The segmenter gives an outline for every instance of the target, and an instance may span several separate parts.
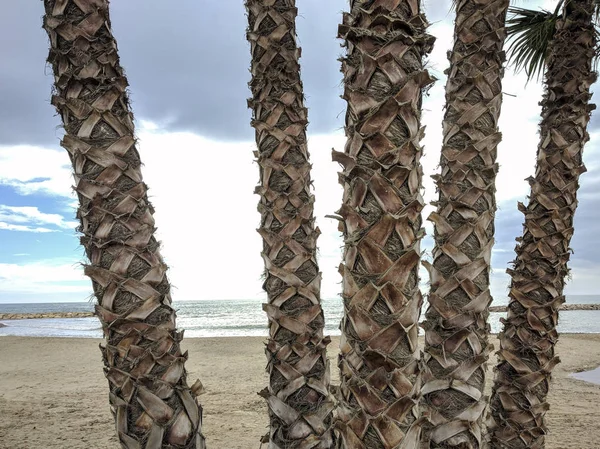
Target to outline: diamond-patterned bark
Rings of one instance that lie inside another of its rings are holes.
[[[80,205],[77,214],[80,221],[81,242],[90,261],[84,271],[91,279],[97,300],[96,313],[102,324],[107,345],[101,348],[110,389],[110,401],[121,446],[127,449],[206,448],[201,431],[201,409],[194,398],[201,389],[199,381],[191,388],[187,385],[184,365],[188,355],[180,350],[181,335],[175,328],[175,312],[171,306],[170,286],[156,240],[153,213],[142,178],[140,157],[136,148],[133,120],[126,91],[128,84],[119,62],[116,43],[111,32],[107,0],[43,0],[46,12],[44,27],[50,38],[50,54],[48,59],[54,71],[55,91],[52,100],[62,118],[66,134],[61,143],[68,152],[74,168],[75,187]]]
[[[420,125],[422,90],[433,82],[423,66],[423,58],[431,49],[434,39],[425,32],[427,24],[418,1],[394,0],[359,1],[350,1],[350,12],[344,15],[338,34],[345,42],[347,53],[342,62],[345,88],[343,98],[347,101],[346,126],[347,142],[344,153],[334,152],[333,159],[341,164],[340,182],[344,188],[343,203],[339,212],[345,247],[342,266],[344,313],[339,361],[341,383],[335,429],[339,448],[356,449],[416,447],[420,435],[409,431],[409,425],[416,420],[420,381],[417,344],[418,326],[422,296],[418,286],[419,280],[420,241],[423,235],[421,212],[423,205],[421,194],[422,171],[420,161],[422,150],[420,143],[424,130]]]
[[[427,265],[432,280],[425,323],[425,348],[422,410],[426,417],[423,436],[423,446],[430,448],[467,448],[478,449],[482,447],[482,428],[486,399],[483,394],[489,349],[488,307],[492,299],[489,290],[490,260],[494,234],[496,155],[501,136],[497,126],[502,99],[504,24],[509,0],[459,0],[455,4],[456,14],[454,40],[446,89],[446,111],[443,123],[443,145],[440,163],[441,173],[435,176],[439,198],[429,219],[434,225],[433,263]]]
[[[570,255],[569,243],[573,233],[573,219],[577,204],[578,176],[585,171],[582,159],[583,146],[590,139],[586,130],[592,109],[590,87],[597,80],[592,65],[596,47],[596,32],[593,25],[594,1],[590,0],[569,1],[562,15],[567,19],[559,21],[548,59],[545,77],[546,90],[542,104],[542,118],[535,176],[529,179],[531,189],[528,205],[518,204],[525,217],[523,236],[517,239],[515,266],[507,272],[511,275],[510,298],[508,312],[500,338],[500,348],[491,404],[490,438],[493,449],[544,449],[546,429],[545,415],[549,407],[547,398],[552,370],[559,360],[555,353],[557,338],[558,307],[564,302],[563,291],[568,270],[567,265]]]
[[[265,268],[264,286],[269,302],[263,306],[269,321],[269,339],[266,348],[270,386],[260,393],[268,401],[270,421],[269,449],[323,449],[332,447],[331,417],[333,401],[329,393],[329,366],[325,352],[331,338],[323,336],[324,317],[320,301],[320,275],[316,257],[316,243],[319,232],[314,223],[309,158],[306,141],[307,111],[304,105],[299,63],[300,51],[296,44],[295,23],[297,12],[294,0],[246,0],[249,25],[247,37],[251,47],[252,62],[251,99],[248,103],[253,112],[252,125],[255,129],[258,150],[255,154],[260,168],[260,184],[255,191],[260,195],[259,210],[261,214],[260,234],[263,238],[263,257]]]

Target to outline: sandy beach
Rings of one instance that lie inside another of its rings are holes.
[[[118,445],[108,404],[108,389],[103,374],[97,339],[1,337],[0,342],[0,447],[15,449],[117,449]],[[266,385],[265,362],[262,337],[185,339],[184,346],[191,353],[188,367],[191,382],[200,377],[207,391],[200,397],[204,410],[204,431],[210,449],[237,449],[260,448],[259,437],[267,431],[266,405],[256,393]],[[600,365],[600,334],[595,334],[561,335],[558,352],[563,362],[556,368],[550,398],[548,449],[597,449],[600,441],[600,386],[571,378],[571,372],[591,369]],[[338,347],[338,338],[334,338],[330,348],[334,384],[338,382],[337,369],[333,359]]]

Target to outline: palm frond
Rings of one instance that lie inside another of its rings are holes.
[[[553,38],[556,27],[556,22],[560,17],[564,0],[561,0],[553,12],[544,10],[532,10],[516,7],[509,8],[509,17],[506,22],[507,35],[510,42],[508,50],[509,59],[517,71],[525,70],[529,81],[533,77],[539,78],[543,71],[548,53],[549,45]]]

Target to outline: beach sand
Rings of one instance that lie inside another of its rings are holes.
[[[103,376],[98,339],[1,337],[0,342],[0,447],[14,449],[117,449],[118,445],[108,404],[108,385]],[[259,437],[267,432],[266,405],[256,393],[266,385],[267,377],[264,371],[266,361],[263,351],[263,338],[251,337],[186,339],[183,344],[190,354],[188,365],[190,383],[200,377],[207,391],[199,397],[204,409],[204,431],[209,449],[259,449]],[[568,377],[572,372],[591,369],[600,365],[600,335],[596,334],[561,335],[558,350],[562,362],[555,370],[550,397],[548,449],[595,449],[600,447],[600,386]],[[332,358],[337,350],[339,339],[335,337],[329,349]],[[332,359],[333,382],[338,383],[337,367]],[[498,347],[497,339],[493,338],[494,346]]]

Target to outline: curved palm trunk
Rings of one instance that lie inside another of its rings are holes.
[[[338,365],[341,373],[340,404],[336,417],[337,447],[349,449],[390,449],[398,447],[415,447],[419,438],[418,431],[406,433],[419,414],[417,408],[420,386],[417,340],[422,296],[419,287],[420,242],[423,235],[421,212],[424,204],[420,191],[422,187],[421,145],[424,129],[420,126],[422,90],[433,82],[423,65],[423,59],[431,49],[434,39],[426,33],[427,23],[418,1],[399,0],[391,1],[351,0],[349,13],[345,14],[338,34],[345,39],[347,54],[342,63],[345,87],[343,98],[347,101],[346,128],[347,142],[344,153],[334,152],[333,158],[344,167],[339,177],[344,189],[340,226],[345,242],[344,261],[342,265],[344,313]]]
[[[63,120],[65,135],[61,143],[69,153],[74,169],[75,187],[80,203],[77,215],[80,220],[81,242],[90,261],[84,271],[91,279],[97,300],[96,313],[102,324],[107,346],[101,347],[110,391],[110,401],[121,446],[128,449],[189,448],[205,448],[204,439],[201,433],[201,410],[194,396],[201,387],[199,381],[190,389],[187,384],[184,364],[188,356],[179,349],[182,334],[175,329],[175,312],[171,307],[170,286],[154,233],[153,210],[147,198],[147,187],[142,181],[140,157],[135,144],[133,119],[126,90],[128,84],[119,62],[115,40],[111,32],[107,0],[43,0],[46,12],[44,27],[50,38],[49,61],[54,69],[55,91],[52,100]]]
[[[492,300],[489,290],[490,261],[494,235],[496,156],[501,136],[497,126],[502,100],[501,88],[504,54],[502,50],[505,38],[504,24],[509,0],[463,0],[456,3],[455,41],[451,55],[446,88],[446,111],[443,124],[443,144],[440,164],[441,174],[435,176],[439,193],[436,210],[428,219],[434,223],[433,265],[427,264],[431,279],[431,289],[425,323],[425,364],[422,407],[428,422],[425,426],[424,441],[431,448],[465,447],[476,449],[482,447],[482,428],[486,399],[483,395],[489,349],[488,307]]]
[[[253,111],[252,125],[256,130],[257,156],[260,172],[260,184],[256,190],[260,197],[261,224],[259,232],[263,238],[263,256],[266,278],[263,286],[268,296],[268,303],[263,306],[269,320],[269,339],[266,348],[270,386],[260,393],[268,402],[270,421],[269,449],[297,449],[328,448],[332,447],[331,416],[333,405],[329,392],[329,364],[325,352],[331,338],[323,336],[324,316],[320,301],[320,274],[316,258],[316,242],[319,232],[314,223],[313,210],[314,198],[310,191],[310,166],[306,140],[307,112],[304,106],[299,62],[300,50],[296,45],[295,22],[297,11],[294,0],[246,0],[249,25],[247,37],[251,45],[252,64],[250,85],[253,97],[248,103]]]
[[[493,448],[502,449],[517,448],[540,449],[545,447],[546,427],[544,417],[548,408],[547,397],[552,369],[560,361],[556,355],[558,308],[564,301],[563,291],[570,252],[569,245],[573,230],[573,219],[577,204],[578,176],[585,171],[582,159],[583,146],[589,139],[586,129],[592,109],[590,87],[597,77],[591,66],[596,50],[596,37],[593,24],[594,0],[574,0],[567,3],[564,15],[567,19],[558,22],[556,34],[552,43],[545,76],[546,90],[542,103],[542,120],[540,126],[540,139],[535,177],[530,179],[531,190],[527,207],[519,203],[519,208],[525,215],[523,235],[518,241],[514,267],[507,272],[511,275],[510,299],[507,316],[500,338],[500,350],[491,403],[492,425],[489,431]]]

